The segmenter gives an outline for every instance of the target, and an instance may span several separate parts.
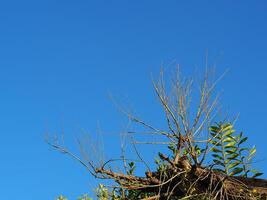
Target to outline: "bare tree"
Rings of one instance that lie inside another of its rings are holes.
[[[80,162],[95,177],[101,179],[109,179],[114,180],[113,192],[109,198],[130,199],[206,199],[247,199],[266,198],[267,190],[267,181],[254,178],[261,174],[257,172],[253,178],[248,178],[248,174],[253,171],[248,168],[250,163],[245,161],[241,154],[241,145],[248,139],[240,135],[233,135],[232,125],[228,120],[224,119],[214,126],[218,110],[218,101],[219,95],[215,93],[215,88],[218,82],[225,74],[212,81],[210,72],[207,68],[203,77],[199,84],[194,78],[182,79],[179,66],[177,68],[172,77],[168,77],[167,81],[164,80],[164,73],[162,69],[158,81],[152,81],[154,89],[164,113],[167,129],[163,130],[146,122],[130,113],[124,110],[123,111],[132,123],[139,125],[145,129],[142,133],[156,136],[163,139],[158,141],[136,141],[135,136],[139,131],[131,131],[127,132],[131,139],[134,151],[137,155],[138,161],[144,164],[144,176],[140,176],[134,175],[134,161],[126,158],[124,146],[122,143],[122,154],[120,159],[112,159],[104,161],[97,165],[84,150],[83,145],[80,145],[82,154],[82,159],[72,153],[61,144],[55,141],[48,140],[49,144],[56,149],[69,155]],[[136,146],[138,144],[150,145],[148,144],[166,144],[171,153],[165,156],[159,148],[157,164],[157,169],[153,171],[150,163],[143,159]],[[117,170],[111,167],[111,163],[119,161],[122,163],[123,169]],[[207,158],[212,151],[214,158],[208,166]],[[253,156],[255,152],[251,149],[248,156]]]

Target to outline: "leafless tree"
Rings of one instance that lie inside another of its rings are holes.
[[[225,74],[216,79],[212,79],[210,70],[206,68],[203,78],[198,82],[193,78],[183,79],[181,75],[179,65],[176,70],[166,82],[163,69],[157,81],[152,81],[154,89],[164,113],[167,129],[163,130],[156,126],[146,122],[130,113],[124,110],[123,111],[128,117],[130,122],[139,125],[145,130],[140,133],[157,136],[163,140],[155,141],[136,141],[135,136],[139,131],[128,131],[127,134],[130,138],[139,162],[143,163],[145,171],[144,176],[137,176],[130,172],[127,162],[133,161],[125,156],[125,145],[122,144],[122,156],[118,159],[109,159],[97,165],[84,150],[83,145],[80,145],[82,156],[81,158],[71,152],[60,143],[54,140],[47,140],[48,144],[61,152],[69,155],[78,161],[95,177],[101,179],[110,179],[115,181],[113,188],[123,191],[137,191],[141,194],[149,194],[142,198],[149,200],[156,199],[228,199],[255,199],[252,189],[256,189],[256,194],[266,198],[267,190],[267,181],[259,179],[254,179],[231,176],[219,173],[213,170],[212,165],[204,165],[208,154],[213,146],[211,144],[212,137],[209,133],[209,128],[217,115],[218,111],[218,102],[219,96],[216,92],[215,88],[217,84]],[[163,154],[160,149],[158,155],[164,169],[153,171],[151,169],[151,164],[142,158],[142,154],[137,150],[136,144],[152,145],[161,144],[167,144],[172,151],[170,155]],[[124,169],[118,170],[112,168],[110,164],[117,161],[121,162]],[[126,198],[122,193],[122,198]],[[139,195],[140,200],[143,195]]]

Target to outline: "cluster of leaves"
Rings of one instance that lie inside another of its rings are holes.
[[[129,166],[129,170],[127,172],[128,175],[133,175],[136,169],[135,163],[133,162],[129,162],[128,165]]]
[[[211,140],[210,142],[212,145],[211,151],[213,152],[212,156],[214,165],[215,165],[215,170],[219,171],[227,175],[233,176],[237,175],[245,177],[252,175],[252,177],[257,177],[263,174],[254,169],[251,169],[251,165],[252,159],[257,151],[254,145],[252,148],[243,147],[249,137],[244,137],[243,132],[237,134],[233,127],[232,123],[216,123],[215,125],[210,127]]]
[[[137,196],[141,194],[136,190],[137,191],[132,190],[130,191],[126,191],[121,189],[117,190],[115,189],[111,191],[110,192],[106,186],[102,184],[99,184],[95,191],[95,194],[98,200],[114,200],[131,199],[135,199],[136,195]],[[89,197],[88,194],[85,194],[77,198],[77,200],[93,200],[93,198]],[[60,196],[55,199],[58,200],[68,200],[68,198],[67,198],[62,195],[60,195]],[[130,162],[129,165],[132,165]]]
[[[162,160],[162,159],[156,157],[155,156],[154,161],[156,165],[157,166],[156,171],[161,172],[162,172],[166,171],[168,166],[167,163]]]
[[[110,195],[109,196],[109,192],[108,190],[103,184],[99,184],[98,189],[97,187],[95,191],[96,193],[97,199],[102,200],[108,200]],[[77,198],[77,200],[94,200],[91,198],[86,194],[83,195]],[[55,200],[68,200],[67,198],[61,195]],[[113,198],[113,200],[118,200],[115,198]]]
[[[94,200],[91,198],[87,196],[89,195],[85,194],[79,197],[78,198],[77,200]],[[61,195],[57,198],[55,199],[57,200],[69,200],[67,198]]]

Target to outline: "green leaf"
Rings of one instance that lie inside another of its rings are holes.
[[[226,132],[223,134],[223,137],[226,137],[231,135],[236,131],[234,130],[230,130]]]
[[[258,173],[260,171],[253,169],[251,169],[250,172],[254,173]]]
[[[226,150],[225,152],[228,154],[232,154],[236,152],[236,150]]]
[[[224,167],[224,163],[216,159],[213,160],[214,164],[219,165],[223,167]]]
[[[212,157],[216,158],[220,160],[223,160],[223,157],[222,157],[217,154],[212,154]]]
[[[131,167],[135,166],[134,165],[134,162],[130,162],[129,165]]]
[[[249,160],[253,157],[256,152],[256,149],[254,145],[253,147],[250,151],[248,158],[248,160]]]
[[[225,143],[227,143],[235,141],[233,138],[229,137],[228,137],[222,141]]]
[[[157,158],[154,158],[155,165],[156,163],[157,165],[160,164],[161,160]]]
[[[225,148],[230,147],[235,147],[236,142],[231,142],[225,145]]]
[[[214,147],[210,149],[212,150],[210,151],[212,151],[216,153],[220,152],[221,154],[222,151]]]
[[[233,160],[234,159],[238,156],[240,155],[236,153],[233,154],[228,157],[229,160]]]
[[[221,140],[221,134],[215,133],[209,133],[211,134],[213,138],[215,138],[219,140]]]
[[[227,124],[223,127],[222,132],[225,132],[232,129],[233,128],[233,124],[232,126],[229,122],[229,124]]]
[[[225,145],[224,149],[225,148],[227,150],[231,150],[235,152],[236,152],[238,148],[234,145]]]
[[[231,169],[237,166],[242,162],[239,161],[237,161],[233,163],[228,166],[228,169]]]
[[[213,132],[218,132],[219,130],[220,129],[216,126],[212,126],[208,129]]]
[[[168,147],[168,149],[172,150],[171,151],[176,153],[176,145],[173,141]]]
[[[243,134],[243,132],[239,132],[241,133],[236,136],[238,138],[236,138],[238,141],[242,138]]]
[[[255,174],[251,177],[254,178],[262,175],[264,174],[260,172],[257,170],[253,169],[249,171]]]
[[[200,147],[197,145],[195,145],[194,149],[196,150],[200,150]]]
[[[243,168],[238,167],[234,169],[234,170],[229,174],[233,176],[239,174],[243,171]]]
[[[241,141],[237,144],[240,145],[245,142],[247,141],[248,137],[244,137],[242,140],[241,138]]]
[[[216,146],[221,146],[220,142],[218,141],[219,142],[215,141],[211,141],[210,143]]]
[[[254,178],[255,178],[264,174],[260,172],[257,173],[256,173],[251,177]]]

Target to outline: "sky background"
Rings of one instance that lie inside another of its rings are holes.
[[[59,133],[64,129],[67,146],[77,153],[76,137],[80,135],[83,129],[89,132],[93,138],[100,126],[103,133],[104,152],[107,156],[118,155],[120,151],[116,145],[119,141],[119,132],[124,129],[126,121],[114,106],[108,96],[109,91],[123,104],[129,106],[140,116],[153,123],[161,123],[162,117],[157,100],[152,89],[151,74],[157,76],[162,63],[166,65],[175,62],[180,64],[185,75],[204,69],[206,51],[209,51],[209,63],[217,63],[217,74],[221,74],[229,68],[229,72],[220,83],[219,88],[222,92],[221,104],[233,115],[240,114],[237,124],[237,130],[243,130],[249,137],[251,144],[256,144],[258,161],[254,166],[266,174],[262,177],[267,179],[266,133],[267,115],[267,37],[267,4],[265,0],[251,1],[190,1],[148,1],[101,1],[78,0],[15,1],[0,1],[0,142],[0,199],[10,200],[16,198],[27,200],[34,199],[51,200],[61,193],[73,199],[84,193],[91,193],[97,183],[78,162],[53,150],[44,142],[46,132],[52,134]]]

